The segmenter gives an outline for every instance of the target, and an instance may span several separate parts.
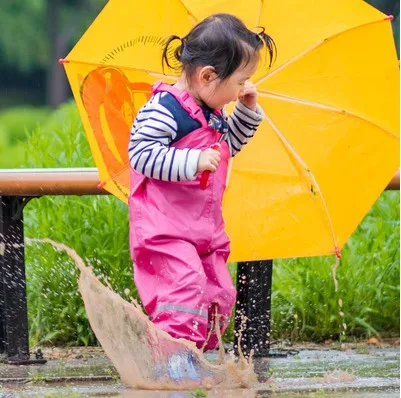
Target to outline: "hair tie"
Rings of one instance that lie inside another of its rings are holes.
[[[259,39],[263,40],[265,33],[265,28],[261,26],[257,26],[256,29],[260,29],[260,31],[255,33],[255,34]]]
[[[185,46],[187,41],[187,37],[186,36],[184,37],[180,37],[181,42],[182,46]]]

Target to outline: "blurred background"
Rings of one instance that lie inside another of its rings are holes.
[[[30,130],[47,115],[50,110],[70,100],[72,96],[63,67],[59,65],[58,60],[66,56],[73,46],[108,0],[26,0],[22,2],[17,0],[7,0],[0,3],[0,21],[2,28],[0,39],[0,150],[16,145],[19,139],[23,139],[26,129]],[[400,5],[398,0],[369,0],[368,2],[386,14],[395,16],[392,23],[397,50],[399,55],[399,29]],[[18,155],[8,162],[4,155],[0,157],[0,168],[9,167],[18,167],[22,157]],[[25,112],[18,113],[18,107]],[[21,123],[15,122],[16,117]]]
[[[2,109],[16,105],[36,105],[56,107],[71,97],[63,68],[58,63],[58,59],[65,57],[82,34],[108,0],[29,0],[22,2],[15,0],[2,1],[0,7],[0,19],[3,29],[0,38],[0,91],[0,105]]]
[[[2,35],[0,35],[0,107],[3,111],[7,107],[18,105],[35,105],[55,107],[69,99],[71,95],[63,68],[58,65],[58,59],[65,57],[96,15],[108,0],[26,0],[22,2],[15,0],[1,1],[0,10],[0,19],[2,27]],[[399,55],[399,29],[400,7],[399,0],[371,0],[367,2],[384,12],[394,16],[393,25],[394,35]]]
[[[0,36],[0,168],[81,167],[94,167],[94,163],[64,71],[57,59],[64,58],[108,0],[0,0],[0,24],[2,32]],[[274,262],[272,308],[272,339],[338,341],[371,337],[380,338],[399,336],[400,319],[399,306],[399,263],[400,219],[399,190],[383,193],[343,250],[341,264],[337,272],[339,289],[335,292],[331,268],[335,260],[331,257],[279,260]],[[125,298],[136,297],[136,291],[132,281],[132,267],[128,246],[128,222],[126,206],[112,196],[64,197],[44,197],[32,200],[24,209],[25,235],[31,238],[50,238],[71,246],[94,268],[95,272]],[[26,247],[27,286],[31,348],[42,344],[85,345],[96,344],[96,339],[90,329],[83,304],[77,288],[77,269],[68,257],[47,245],[37,244]],[[400,9],[399,0],[370,0],[369,4],[394,17],[392,24],[397,51],[399,56]],[[229,342],[233,337],[232,323],[225,338]],[[236,264],[230,264],[231,275],[236,278]]]

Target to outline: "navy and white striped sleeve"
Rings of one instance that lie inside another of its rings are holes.
[[[262,109],[258,104],[255,112],[248,108],[239,101],[237,101],[233,111],[228,119],[229,131],[227,138],[227,142],[230,148],[231,156],[235,156],[240,151],[244,145],[246,145],[256,132],[257,128],[264,118],[264,114]]]
[[[201,151],[196,149],[180,149],[170,146],[170,144],[177,134],[177,124],[171,112],[158,102],[162,93],[157,93],[138,113],[131,130],[128,152],[131,167],[140,173],[148,177],[160,180],[171,181],[194,180],[196,177],[198,161]]]

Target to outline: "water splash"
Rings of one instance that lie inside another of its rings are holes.
[[[340,329],[340,335],[339,337],[341,342],[342,339],[345,335],[347,328],[347,324],[345,323],[344,316],[345,315],[343,311],[343,302],[341,297],[339,297],[337,302],[339,307],[338,314],[340,317],[340,321],[341,325]],[[340,258],[336,256],[336,260],[335,264],[333,264],[331,268],[332,274],[335,290],[336,293],[338,293],[339,283],[338,284],[337,273],[337,269],[340,263]]]
[[[91,268],[87,267],[80,256],[71,248],[63,244],[55,242],[49,239],[26,239],[28,244],[37,243],[48,243],[58,250],[64,250],[73,260],[80,271],[79,282],[79,289],[83,298],[90,325],[105,352],[119,373],[123,382],[128,386],[141,389],[186,390],[202,387],[207,389],[216,388],[245,388],[252,387],[257,381],[252,360],[252,354],[247,360],[239,349],[239,360],[232,355],[226,360],[219,330],[219,316],[215,316],[216,331],[218,335],[220,348],[220,363],[215,364],[208,361],[194,343],[181,339],[175,339],[163,331],[157,328],[153,324],[135,301],[129,302],[124,299],[113,291],[110,286],[104,286],[94,274]],[[178,382],[170,379],[167,371],[169,357],[178,353],[190,353],[197,363],[203,376],[199,382],[188,380]]]

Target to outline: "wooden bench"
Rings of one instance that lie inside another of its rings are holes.
[[[0,361],[17,364],[44,363],[45,359],[39,358],[31,359],[29,351],[25,269],[24,252],[23,208],[32,199],[47,195],[104,195],[109,193],[98,188],[99,176],[96,168],[76,168],[72,169],[0,169],[0,332]],[[237,278],[238,295],[237,308],[248,318],[242,338],[242,344],[246,346],[248,350],[255,348],[255,356],[268,356],[270,348],[269,340],[270,326],[270,305],[272,273],[273,264],[271,260],[242,263],[238,263]],[[399,171],[390,182],[386,189],[399,189],[400,185]],[[258,282],[254,284],[241,284],[242,277]],[[241,318],[236,316],[235,327],[238,332],[241,326]],[[253,305],[255,298],[259,304],[257,307]]]

